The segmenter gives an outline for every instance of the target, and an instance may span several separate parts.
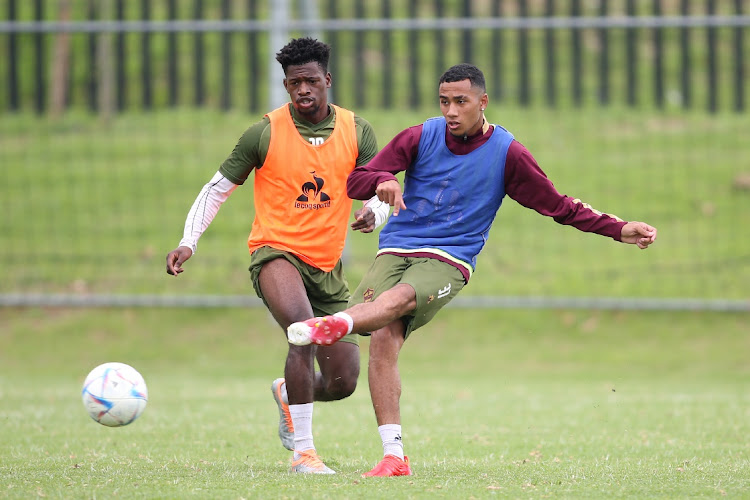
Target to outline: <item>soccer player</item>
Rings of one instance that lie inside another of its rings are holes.
[[[357,166],[365,166],[379,150],[371,124],[350,111],[329,103],[327,94],[332,82],[328,67],[330,47],[320,41],[305,37],[292,40],[276,54],[285,74],[283,83],[292,101],[272,111],[246,130],[232,152],[209,182],[203,187],[188,213],[181,242],[166,258],[166,273],[175,276],[183,272],[185,262],[195,253],[198,240],[228,197],[254,171],[254,200],[256,213],[248,240],[251,255],[249,271],[255,290],[285,333],[290,324],[317,315],[329,315],[345,309],[350,296],[341,261],[352,203],[346,192],[347,175]],[[284,447],[293,451],[292,472],[334,474],[317,456],[312,433],[313,401],[333,401],[348,397],[355,389],[360,369],[358,335],[350,335],[337,344],[323,347],[289,345],[283,377],[272,382],[272,391],[280,412],[279,435]],[[390,207],[373,196],[354,216],[353,229],[370,233],[387,218]],[[316,358],[321,372],[315,372]]]
[[[290,342],[302,345],[312,343],[327,345],[352,332],[371,332],[368,374],[370,391],[385,458],[364,476],[399,476],[412,474],[408,459],[404,454],[401,433],[399,402],[401,386],[397,363],[399,352],[409,335],[424,325],[462,289],[474,272],[477,256],[483,247],[496,214],[505,196],[562,224],[609,237],[645,249],[656,240],[657,230],[644,222],[626,222],[613,215],[600,212],[577,199],[559,194],[527,149],[502,127],[488,123],[484,116],[488,101],[483,73],[474,65],[460,64],[449,68],[439,79],[439,101],[442,115],[402,131],[366,166],[356,168],[348,178],[348,193],[354,199],[366,199],[374,194],[393,207],[393,214],[381,232],[377,257],[355,292],[346,311],[293,324],[287,331]],[[395,174],[405,170],[403,193]]]

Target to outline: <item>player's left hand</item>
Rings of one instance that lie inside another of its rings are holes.
[[[376,221],[374,212],[368,207],[362,207],[354,213],[355,221],[351,225],[352,230],[358,230],[364,233],[371,233],[375,228],[375,223]]]
[[[655,241],[657,236],[657,229],[645,223],[636,221],[632,221],[623,226],[621,232],[621,241],[625,243],[636,244],[641,249],[645,249]]]

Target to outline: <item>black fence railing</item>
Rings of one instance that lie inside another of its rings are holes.
[[[328,0],[317,2],[319,19],[290,19],[285,28],[290,37],[316,33],[334,48],[331,62],[336,100],[347,107],[419,108],[431,102],[438,75],[455,62],[472,62],[485,69],[492,98],[528,106],[618,105],[742,111],[746,110],[749,15],[748,0],[661,0],[639,1],[525,0],[484,2],[435,0]],[[0,96],[0,111],[34,110],[39,113],[81,108],[96,112],[103,106],[101,86],[111,80],[113,108],[120,111],[185,106],[204,106],[264,110],[269,101],[269,66],[275,47],[270,47],[269,31],[280,28],[269,23],[271,5],[257,0],[30,0],[5,0],[7,7],[0,17],[0,75],[4,90]]]

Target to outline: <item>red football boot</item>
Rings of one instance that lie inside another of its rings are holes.
[[[379,477],[402,476],[408,476],[413,475],[409,465],[409,459],[405,456],[403,460],[394,455],[388,454],[371,470],[361,476],[366,477]]]
[[[349,326],[345,319],[335,316],[330,316],[312,318],[302,322],[294,323],[288,327],[287,332],[288,341],[295,345],[307,345],[311,343],[322,345],[330,345],[339,340],[347,334]]]

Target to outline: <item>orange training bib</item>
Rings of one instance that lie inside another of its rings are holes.
[[[254,193],[256,214],[248,241],[250,253],[264,245],[293,253],[305,262],[327,272],[333,269],[340,258],[344,248],[352,202],[346,193],[346,179],[354,167],[359,153],[353,112],[334,105],[335,115],[334,129],[324,142],[314,145],[300,135],[295,125],[287,104],[267,114],[271,125],[271,138],[264,165],[255,171]]]

